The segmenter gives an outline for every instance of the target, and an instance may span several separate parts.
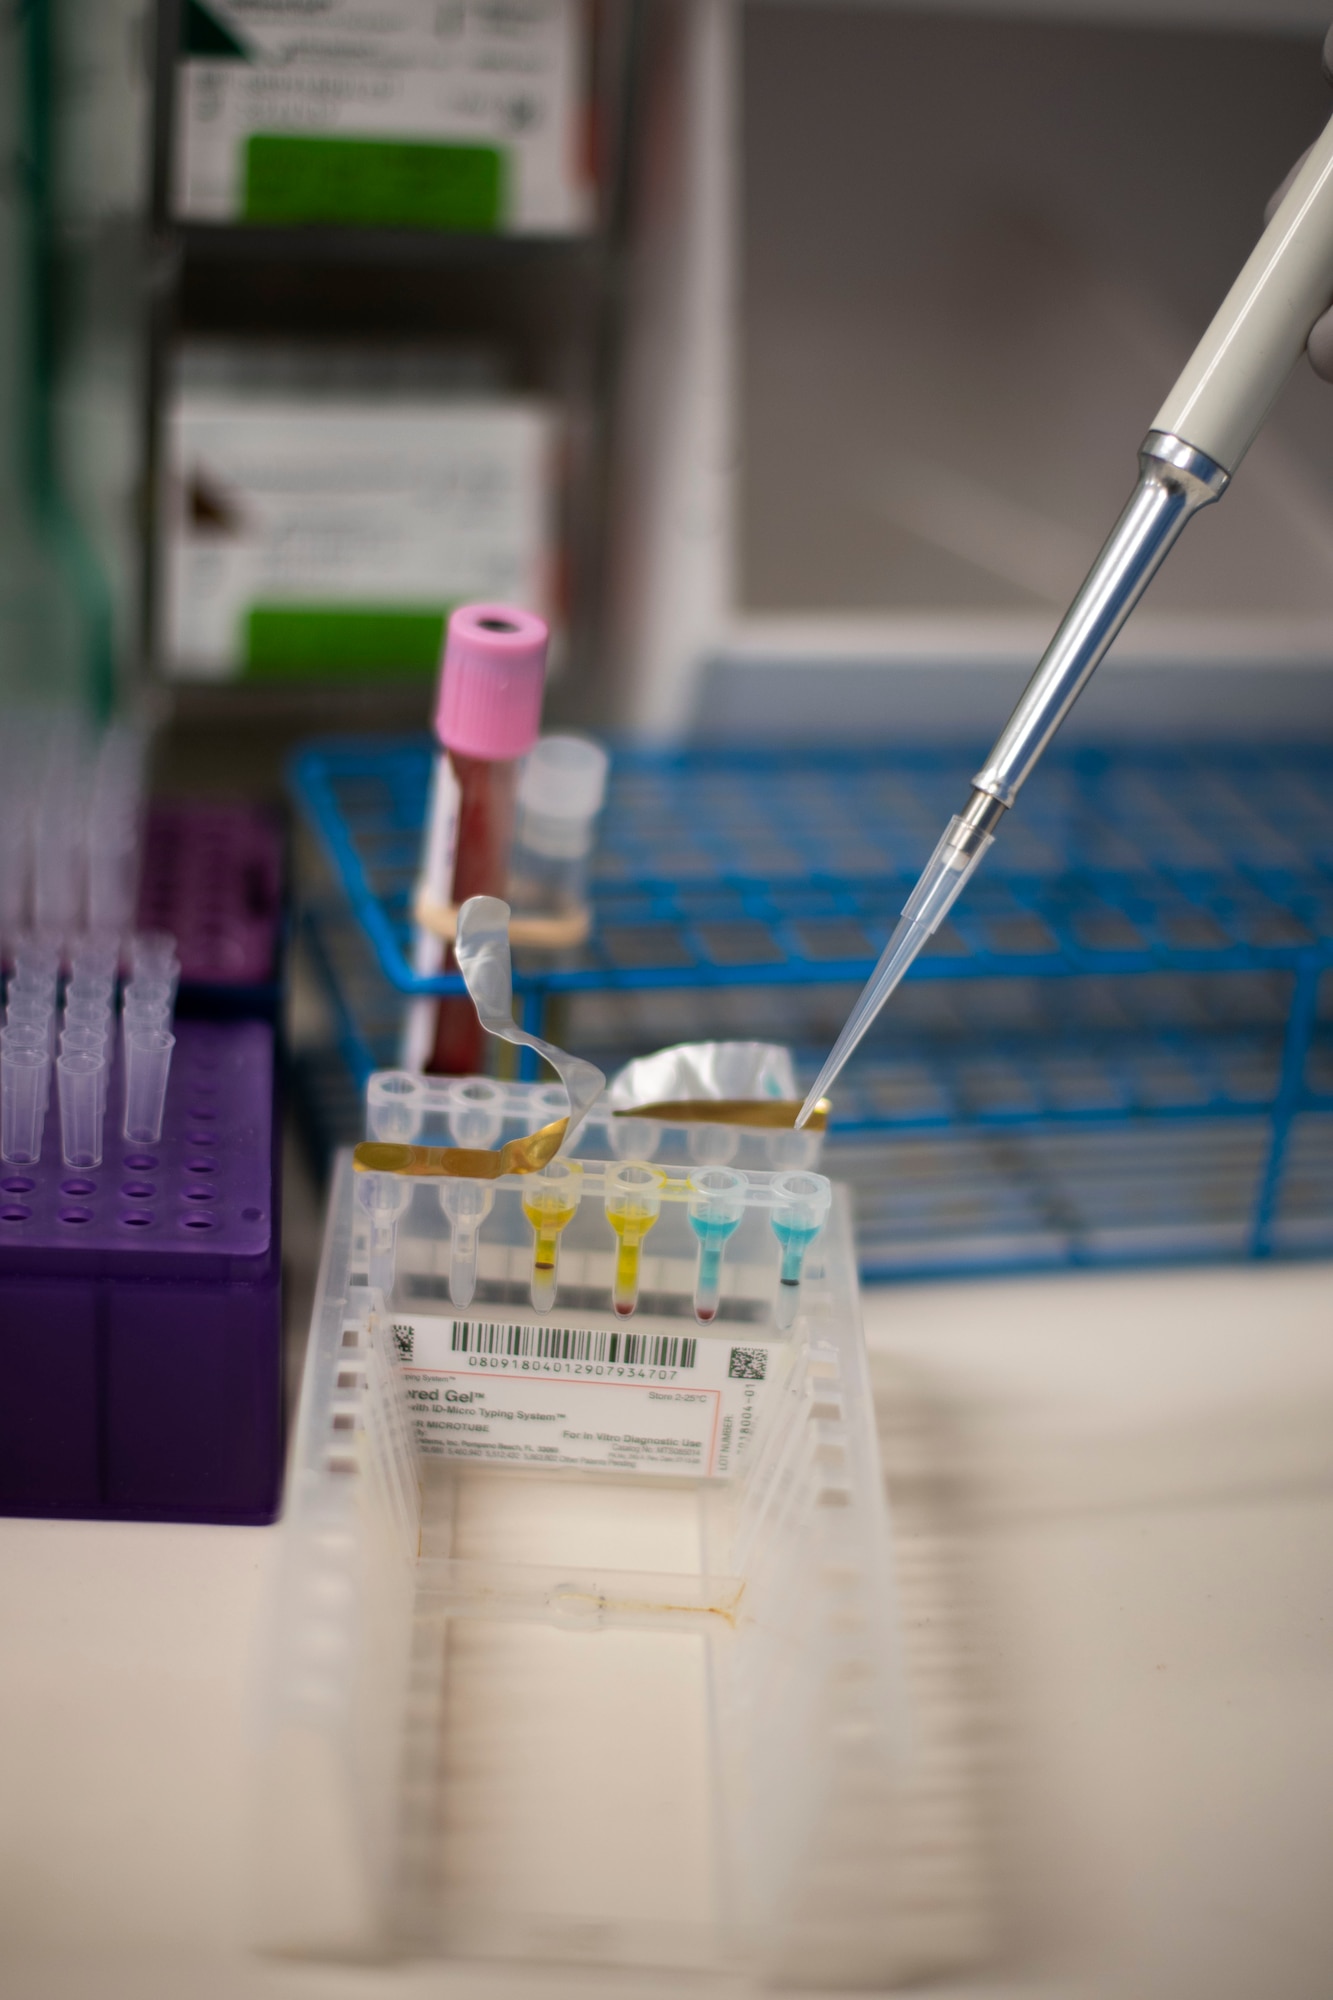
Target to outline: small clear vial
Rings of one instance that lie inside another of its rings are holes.
[[[591,739],[575,735],[552,735],[540,739],[524,764],[518,785],[516,831],[510,871],[510,902],[515,916],[571,916],[586,909],[588,863],[605,794],[609,760],[606,751]]]

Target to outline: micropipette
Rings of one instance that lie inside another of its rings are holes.
[[[1333,125],[1332,120],[1311,149],[1183,372],[1154,419],[1139,453],[1140,476],[1130,500],[1061,623],[1012,715],[974,781],[966,810],[951,820],[902,912],[902,916],[796,1119],[803,1126],[973,873],[1020,788],[1192,515],[1221,496],[1259,430],[1316,322],[1333,299]]]

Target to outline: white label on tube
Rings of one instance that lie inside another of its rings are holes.
[[[404,1369],[408,1401],[425,1454],[525,1465],[549,1465],[686,1477],[726,1476],[741,1464],[792,1347],[742,1331],[722,1335],[678,1322],[639,1317],[617,1329],[562,1324],[559,1315],[538,1320],[415,1316],[390,1318],[389,1333]]]
[[[456,853],[460,797],[460,789],[447,754],[436,758],[431,784],[425,842],[423,847],[420,885],[435,902],[446,905],[451,898]],[[414,968],[420,974],[436,972],[442,962],[442,941],[431,932],[418,932],[416,944],[418,960]],[[433,962],[420,962],[432,958],[425,945],[434,946]]]
[[[435,762],[428,803],[426,831],[418,885],[438,903],[447,904],[451,896],[457,841],[460,789],[447,755],[440,755]],[[400,1052],[401,1067],[413,1072],[422,1072],[433,1045],[438,1005],[437,1000],[415,999],[408,1005]],[[433,932],[417,926],[413,937],[412,969],[418,977],[433,976],[443,968],[445,949],[443,940]]]

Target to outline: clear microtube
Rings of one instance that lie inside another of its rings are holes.
[[[742,1221],[747,1184],[746,1176],[723,1165],[699,1168],[690,1174],[690,1197],[687,1210],[689,1224],[700,1245],[694,1297],[695,1318],[700,1324],[708,1324],[716,1317],[720,1299],[721,1275],[725,1246]]]
[[[504,1116],[505,1090],[500,1084],[481,1078],[470,1078],[456,1083],[451,1092],[447,1118],[449,1133],[453,1144],[461,1148],[485,1149],[494,1146],[501,1132]]]
[[[629,1317],[636,1308],[639,1293],[642,1242],[657,1221],[660,1209],[660,1192],[665,1178],[661,1171],[642,1161],[628,1161],[613,1169],[605,1179],[605,1215],[618,1240],[612,1292],[613,1308],[619,1317]]]
[[[44,1126],[50,1087],[50,1055],[45,1043],[39,1047],[7,1030],[0,1037],[0,1157],[9,1164],[34,1164],[40,1160]]]
[[[556,1158],[542,1172],[525,1177],[522,1193],[523,1213],[534,1231],[534,1256],[531,1289],[531,1301],[535,1311],[546,1312],[554,1305],[557,1286],[560,1236],[577,1211],[582,1190],[582,1167],[578,1162]]]
[[[804,1172],[793,1172],[778,1176],[770,1186],[775,1204],[769,1221],[782,1249],[779,1280],[774,1309],[774,1325],[781,1330],[789,1329],[796,1319],[806,1252],[825,1226],[831,1200],[831,1184],[825,1176]]]
[[[455,1306],[464,1307],[470,1303],[475,1291],[480,1227],[493,1207],[494,1191],[489,1184],[472,1180],[449,1179],[441,1182],[439,1191],[441,1207],[451,1226],[449,1281],[450,1300]]]
[[[423,1122],[425,1087],[422,1077],[405,1070],[372,1075],[367,1091],[367,1133],[372,1140],[409,1144],[416,1140]]]
[[[394,1289],[396,1260],[396,1233],[399,1219],[411,1200],[413,1185],[411,1180],[384,1173],[366,1173],[355,1176],[356,1203],[368,1217],[370,1228],[369,1261],[369,1281],[387,1303]]]
[[[161,1136],[166,1092],[175,1037],[164,1029],[142,1028],[127,1025],[124,1041],[125,1093],[124,1137],[134,1143],[155,1145]]]
[[[100,1166],[102,1158],[107,1060],[105,1053],[77,1050],[64,1052],[57,1058],[56,1069],[60,1116],[62,1160],[67,1167],[92,1168]]]

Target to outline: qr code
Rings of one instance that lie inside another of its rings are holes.
[[[730,1379],[760,1381],[766,1378],[767,1352],[764,1348],[732,1347],[731,1352],[728,1373]]]
[[[413,1359],[414,1339],[414,1327],[410,1324],[394,1324],[391,1329],[394,1345],[400,1360],[409,1360]]]

